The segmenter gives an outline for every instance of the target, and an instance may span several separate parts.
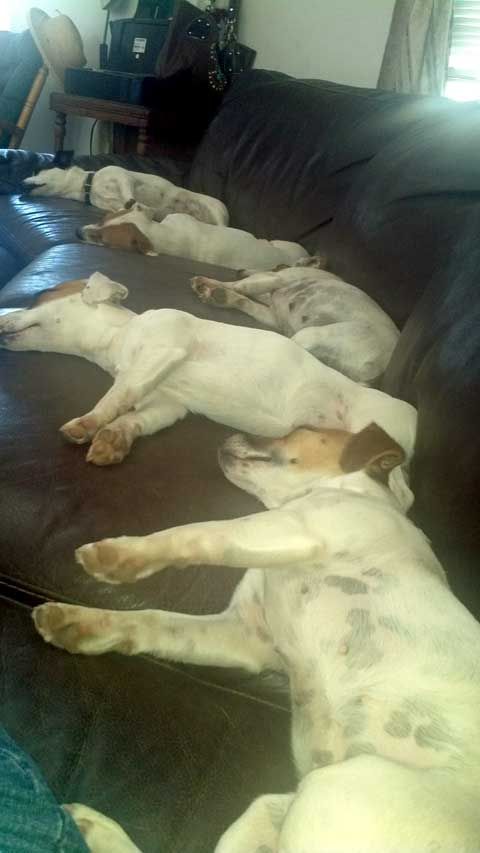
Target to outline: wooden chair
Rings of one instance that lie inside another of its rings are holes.
[[[30,33],[27,31],[21,34],[5,32],[0,32],[0,148],[19,148],[36,104],[42,91],[49,70],[44,63]]]
[[[48,69],[46,65],[42,65],[38,71],[16,124],[11,126],[9,122],[3,122],[0,118],[0,129],[6,129],[11,130],[11,137],[8,146],[9,149],[19,148],[34,109],[42,91],[48,74]]]

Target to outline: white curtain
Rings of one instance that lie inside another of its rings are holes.
[[[454,0],[396,0],[391,24],[378,82],[378,87],[399,92],[421,93],[435,95],[443,94],[448,61],[449,42]]]

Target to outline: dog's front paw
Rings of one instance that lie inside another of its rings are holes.
[[[147,555],[143,546],[141,538],[124,536],[123,537],[107,539],[84,545],[77,549],[75,553],[76,561],[82,566],[85,571],[97,579],[111,584],[128,583],[133,583],[151,573]]]
[[[114,649],[127,653],[134,653],[133,638],[128,637],[128,632],[121,630],[121,626],[116,625],[116,613],[98,609],[75,606],[58,603],[46,603],[34,609],[32,615],[36,629],[46,642],[72,653],[80,653],[92,655],[101,654]]]
[[[197,276],[191,279],[191,285],[192,289],[203,303],[221,307],[225,306],[228,302],[230,293],[227,288],[221,283],[213,279],[201,276]]]
[[[128,454],[131,448],[132,440],[123,430],[106,427],[98,431],[93,440],[86,457],[87,461],[98,466],[105,466],[119,464]]]
[[[60,432],[69,442],[77,444],[84,444],[89,442],[94,437],[98,430],[99,426],[95,416],[83,416],[85,417],[76,418],[66,423],[60,428]]]
[[[72,803],[62,807],[70,814],[85,839],[91,853],[141,853],[118,823],[102,814],[82,804]]]

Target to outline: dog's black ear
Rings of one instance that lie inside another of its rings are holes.
[[[405,461],[405,454],[401,446],[376,423],[372,423],[360,431],[354,434],[343,450],[340,460],[340,465],[345,472],[349,473],[363,469],[368,473],[378,476],[390,471]]]
[[[67,169],[71,167],[72,162],[74,155],[74,150],[62,150],[55,153],[51,166],[52,168],[55,167],[63,169]]]

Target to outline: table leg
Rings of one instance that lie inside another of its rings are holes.
[[[138,131],[137,144],[137,154],[141,156],[145,155],[147,153],[148,143],[148,131],[146,127],[139,127]]]
[[[66,114],[62,112],[57,112],[56,115],[54,127],[54,143],[55,151],[63,151],[66,131]]]

